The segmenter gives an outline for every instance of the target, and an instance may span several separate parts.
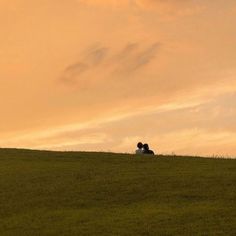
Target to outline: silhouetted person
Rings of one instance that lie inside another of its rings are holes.
[[[154,153],[151,149],[150,151],[148,144],[143,144],[143,154],[149,154],[154,155]]]
[[[137,145],[138,149],[134,152],[137,154],[143,154],[143,145],[140,141]]]

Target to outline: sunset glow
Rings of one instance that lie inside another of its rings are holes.
[[[147,142],[156,153],[170,153],[196,155],[211,155],[236,156],[236,0],[208,0],[69,0],[11,0],[0,0],[0,27],[1,31],[0,50],[0,105],[1,109],[0,124],[0,147],[11,147],[59,150],[134,152],[138,141]]]

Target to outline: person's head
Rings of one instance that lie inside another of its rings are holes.
[[[143,144],[144,151],[145,150],[149,150],[149,148],[148,144]]]
[[[143,145],[140,141],[137,145],[138,148],[141,149],[143,148]]]

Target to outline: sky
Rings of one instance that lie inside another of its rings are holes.
[[[0,115],[0,147],[13,147],[38,149],[91,151],[134,152],[137,142],[147,143],[157,153],[167,154],[236,157],[236,5],[235,0],[72,0],[0,0]]]

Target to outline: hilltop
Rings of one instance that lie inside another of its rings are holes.
[[[58,152],[12,149],[0,149],[0,228],[1,236],[8,235],[103,235],[196,235],[236,235],[236,159],[231,160],[189,157],[155,156],[138,156],[125,154],[75,152]]]

